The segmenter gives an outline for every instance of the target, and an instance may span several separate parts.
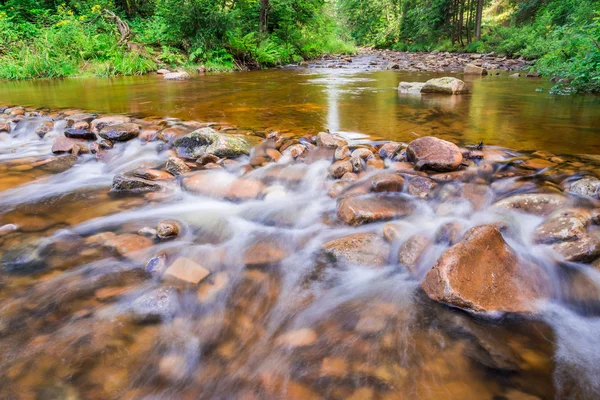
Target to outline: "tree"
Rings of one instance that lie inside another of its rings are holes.
[[[475,40],[480,42],[481,38],[481,26],[482,22],[483,6],[483,0],[477,0],[477,4],[475,22]]]
[[[269,0],[260,0],[260,5],[259,26],[259,32],[263,34],[268,32],[268,18],[270,3],[269,5]]]

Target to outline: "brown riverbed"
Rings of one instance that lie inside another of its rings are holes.
[[[198,77],[186,82],[165,82],[154,77],[5,83],[0,102],[48,108],[40,118],[32,109],[1,141],[0,160],[0,337],[0,398],[30,399],[233,399],[551,399],[556,398],[591,399],[599,395],[597,337],[600,294],[600,275],[593,265],[596,249],[569,263],[531,236],[548,215],[493,210],[492,204],[515,195],[550,195],[568,199],[561,207],[593,213],[599,206],[596,192],[571,193],[572,182],[600,176],[600,166],[594,158],[578,154],[599,154],[597,97],[554,97],[534,89],[552,86],[546,81],[497,76],[468,80],[471,96],[404,97],[397,94],[398,81],[424,80],[435,75],[358,71],[274,70]],[[424,274],[453,242],[439,231],[456,223],[460,234],[477,225],[496,224],[516,254],[540,267],[553,283],[550,298],[532,314],[473,314],[431,300],[419,286]],[[164,172],[175,150],[155,136],[118,143],[110,150],[77,155],[51,154],[51,148],[72,111],[56,109],[73,107],[105,113],[131,113],[133,122],[157,133],[175,125],[186,133],[211,120],[217,132],[242,135],[258,144],[271,130],[278,130],[285,139],[237,160],[186,160],[192,170],[176,177]],[[323,151],[313,135],[327,128],[351,140],[351,148],[373,151],[356,176],[367,182],[384,166],[406,181],[394,198],[411,201],[417,208],[394,221],[401,234],[385,243],[386,219],[349,227],[337,214],[339,190],[364,190],[330,177],[334,150]],[[430,134],[465,146],[485,142],[484,150],[464,149],[464,164],[451,174],[415,170],[403,159],[393,160],[380,156],[381,141],[409,141]],[[368,247],[368,262],[341,262],[322,256],[325,243],[357,233],[377,236],[379,245]],[[161,188],[147,192],[110,192],[116,175],[130,176],[141,168],[153,171]],[[176,263],[201,264],[210,274],[195,286],[169,280],[157,273]],[[399,248],[416,234],[433,242],[410,274],[397,258]],[[414,176],[430,179],[435,185],[422,199],[409,185]],[[180,231],[173,238],[159,238],[154,230],[164,221],[174,221]],[[43,119],[55,118],[54,129],[42,140],[34,132]],[[308,150],[295,160],[283,148],[300,144]],[[597,235],[598,226],[590,221],[586,234]],[[380,247],[389,253],[381,259]]]

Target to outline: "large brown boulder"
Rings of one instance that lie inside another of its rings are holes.
[[[546,297],[547,279],[535,265],[522,262],[504,240],[499,230],[490,224],[473,228],[466,233],[462,240],[443,254],[426,276],[421,285],[431,299],[467,310],[478,312],[533,312],[536,308],[535,301]]]
[[[390,246],[381,236],[371,233],[359,233],[332,240],[323,245],[323,249],[325,253],[337,261],[341,261],[353,264],[371,267],[380,267],[387,264],[390,251]]]
[[[438,171],[452,171],[457,169],[461,164],[463,160],[462,154],[459,148],[453,143],[433,137],[424,137],[415,140],[408,145],[407,152],[407,156],[408,160],[422,169],[428,169]]]
[[[337,216],[344,222],[349,225],[361,225],[366,223],[390,220],[408,215],[414,210],[414,204],[403,196],[367,195],[365,196],[359,196],[347,197],[341,200],[338,205]]]

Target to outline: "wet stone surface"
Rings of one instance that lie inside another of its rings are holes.
[[[222,124],[154,117],[88,114],[85,110],[45,110],[54,126],[40,138],[38,110],[10,107],[0,118],[22,118],[15,137],[6,132],[10,147],[0,147],[0,398],[95,398],[386,399],[509,399],[596,398],[598,393],[595,320],[600,314],[599,264],[600,260],[599,207],[595,182],[600,163],[591,157],[545,154],[406,135],[406,142],[359,140],[330,132],[255,132]],[[64,137],[64,131],[82,130],[88,136]],[[481,65],[506,62],[484,57]]]

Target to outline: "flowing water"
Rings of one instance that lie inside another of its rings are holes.
[[[0,234],[0,398],[13,399],[313,399],[592,399],[600,397],[600,271],[586,264],[558,263],[556,253],[531,241],[532,231],[544,218],[489,208],[492,203],[508,194],[553,191],[566,176],[600,173],[600,165],[593,155],[600,154],[600,98],[589,96],[556,97],[547,94],[550,82],[494,76],[468,82],[472,96],[428,97],[398,96],[397,82],[427,80],[432,74],[301,69],[204,76],[185,82],[165,82],[153,77],[0,83],[0,103],[57,108],[75,107],[98,112],[168,117],[229,125],[258,133],[275,129],[295,138],[327,128],[354,139],[407,141],[430,134],[462,144],[483,143],[527,152],[544,151],[561,155],[560,169],[526,173],[510,165],[485,183],[473,201],[457,194],[470,183],[448,182],[445,194],[426,201],[404,193],[397,195],[415,204],[416,211],[399,222],[402,234],[392,245],[392,255],[407,238],[418,233],[434,239],[441,226],[457,221],[462,232],[479,224],[500,222],[507,226],[506,240],[520,256],[532,261],[552,277],[553,294],[536,315],[481,316],[471,314],[430,301],[414,278],[391,255],[385,268],[371,268],[323,259],[320,249],[328,240],[359,232],[381,232],[385,222],[348,228],[335,219],[336,201],[328,196],[330,161],[317,158],[308,163],[295,163],[286,157],[250,173],[270,186],[264,199],[235,202],[188,193],[174,181],[164,196],[122,195],[108,192],[115,174],[139,168],[161,168],[170,153],[160,142],[143,143],[138,140],[117,144],[103,163],[90,154],[80,156],[71,168],[40,162],[48,157],[54,136],[65,127],[59,122],[43,141],[33,131],[43,118],[19,124],[13,132],[0,138],[0,225],[7,229]],[[211,274],[197,287],[182,287],[165,282],[151,272],[182,258],[200,262]],[[169,241],[152,240],[150,247],[131,244],[131,235],[167,219],[177,221],[182,230],[177,238]],[[422,276],[450,244],[440,240],[420,259],[417,274]],[[241,175],[242,164],[214,174],[215,185]],[[260,268],[261,259],[274,256],[279,262]],[[597,208],[597,202],[574,200],[582,207]],[[508,156],[531,154],[497,149]]]

